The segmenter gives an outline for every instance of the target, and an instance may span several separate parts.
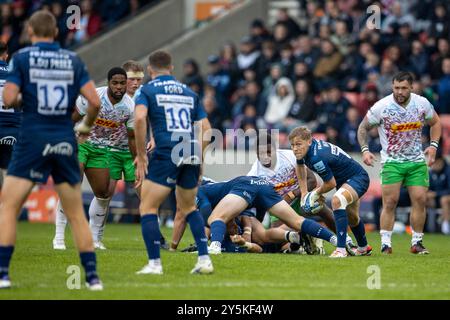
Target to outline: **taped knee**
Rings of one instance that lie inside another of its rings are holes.
[[[341,189],[338,190],[333,197],[333,209],[336,210],[345,210],[346,208],[352,201],[349,202],[346,197],[345,198],[344,192],[348,192],[349,193],[351,198],[352,198],[351,194],[346,190],[341,188]]]

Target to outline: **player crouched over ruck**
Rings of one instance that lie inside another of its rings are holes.
[[[318,206],[317,200],[323,195],[336,188],[337,192],[332,197],[332,207],[335,218],[337,237],[337,248],[329,257],[334,258],[343,258],[347,256],[346,245],[347,228],[349,224],[359,246],[354,249],[354,254],[359,256],[371,254],[372,248],[368,245],[365,233],[364,225],[359,216],[360,199],[366,192],[370,183],[369,175],[361,166],[339,147],[327,142],[313,139],[310,130],[305,127],[298,127],[291,132],[289,136],[290,143],[297,160],[300,186],[302,196],[301,204],[306,213]],[[317,173],[323,179],[323,184],[311,192],[307,192],[306,177],[306,167]]]

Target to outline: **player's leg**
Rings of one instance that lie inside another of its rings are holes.
[[[409,186],[407,187],[411,202],[411,208],[410,221],[413,233],[411,243],[411,252],[414,253],[425,254],[429,253],[427,249],[424,248],[422,243],[424,234],[423,229],[425,224],[426,216],[426,210],[425,206],[426,202],[426,195],[428,188],[423,186]]]
[[[32,181],[25,179],[11,176],[7,176],[5,179],[1,195],[0,206],[0,289],[4,288],[8,288],[12,285],[9,279],[9,267],[16,240],[17,218],[24,203],[34,184]]]
[[[102,285],[97,274],[96,261],[96,256],[94,250],[93,241],[89,226],[85,216],[82,201],[80,184],[71,185],[67,183],[61,183],[54,186],[59,195],[64,212],[71,226],[75,243],[80,255],[81,262],[86,274],[86,283],[91,290],[102,290]]]
[[[234,194],[229,194],[221,200],[213,210],[208,220],[211,230],[211,244],[209,248],[209,252],[213,254],[221,254],[221,244],[224,239],[226,231],[226,224],[230,221],[236,217],[247,208],[249,204],[245,199],[238,195]]]
[[[310,219],[305,219],[304,217],[297,215],[295,211],[287,202],[283,200],[277,203],[269,209],[270,213],[276,216],[281,220],[289,227],[298,232],[302,232],[311,236],[325,240],[336,246],[336,236],[328,229],[323,227],[316,222]]]
[[[106,249],[102,243],[103,234],[102,233],[106,218],[111,198],[109,186],[110,182],[109,168],[105,167],[104,168],[94,167],[89,167],[85,169],[85,174],[94,194],[94,197],[91,202],[89,208],[89,223],[93,237],[95,247],[99,249]]]
[[[442,217],[441,215],[442,221],[441,230],[443,234],[448,235],[450,234],[450,195],[441,196],[441,197],[439,201],[442,209]]]
[[[65,229],[68,221],[62,207],[60,199],[58,200],[56,212],[55,225],[55,235],[53,239],[53,249],[58,250],[66,250],[65,239]],[[88,153],[84,152],[82,148],[79,148],[78,158],[79,160],[79,166],[82,179],[84,174],[85,168],[85,163],[87,163],[87,159]]]
[[[139,209],[141,217],[141,229],[143,238],[146,246],[149,262],[143,269],[138,272],[138,274],[163,274],[160,256],[160,241],[161,235],[158,218],[158,209],[167,196],[169,195],[172,189],[170,187],[162,185],[146,179],[142,184],[141,195],[141,200]]]

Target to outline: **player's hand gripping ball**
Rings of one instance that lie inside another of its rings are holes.
[[[318,195],[316,191],[314,190],[310,192],[309,192],[302,198],[301,205],[302,209],[307,213],[310,213],[315,214],[320,211],[323,207],[323,196]]]

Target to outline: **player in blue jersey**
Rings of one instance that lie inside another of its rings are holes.
[[[163,274],[160,256],[160,233],[157,213],[161,204],[175,187],[178,213],[184,216],[189,224],[198,247],[198,261],[191,273],[209,274],[213,272],[213,266],[207,251],[207,240],[205,236],[202,217],[196,207],[195,201],[201,168],[202,153],[205,146],[202,133],[210,129],[209,122],[204,120],[206,115],[197,95],[185,85],[178,82],[171,74],[173,69],[171,55],[164,51],[156,51],[149,56],[149,64],[148,68],[152,81],[142,87],[136,100],[135,115],[135,133],[137,150],[136,165],[136,174],[137,186],[142,185],[140,207],[142,232],[150,262],[138,274]],[[146,139],[147,116],[148,116],[156,146],[154,152],[147,158]],[[201,139],[195,138],[195,130],[199,122],[202,126]],[[199,140],[202,140],[201,146]]]
[[[297,160],[297,167],[302,197],[302,207],[308,212],[320,196],[324,195],[333,189],[338,189],[332,199],[332,207],[335,218],[338,242],[337,249],[329,256],[333,258],[342,258],[347,256],[346,248],[346,237],[349,224],[358,244],[358,248],[353,249],[355,255],[371,255],[372,248],[368,245],[365,233],[364,225],[359,216],[360,199],[368,189],[370,182],[369,176],[359,163],[354,160],[340,148],[332,144],[312,138],[310,129],[304,127],[298,127],[291,132],[289,136],[290,143]],[[306,167],[316,172],[323,179],[323,184],[308,194],[306,182]]]
[[[14,149],[1,194],[0,221],[0,288],[10,288],[9,266],[15,245],[17,218],[27,197],[36,183],[45,183],[51,174],[65,212],[70,222],[82,264],[86,273],[86,284],[89,290],[102,290],[103,286],[96,272],[96,260],[91,233],[83,210],[80,185],[81,177],[77,157],[77,143],[71,118],[77,96],[80,92],[89,102],[86,118],[74,129],[82,135],[88,134],[95,120],[100,107],[100,101],[84,64],[75,53],[61,49],[54,39],[57,34],[56,20],[53,15],[45,11],[38,11],[30,17],[27,30],[33,45],[23,49],[14,55],[9,66],[10,71],[3,92],[3,102],[6,108],[16,105],[20,93],[22,94],[23,116],[18,141]]]
[[[15,109],[5,109],[3,101],[2,94],[8,73],[8,67],[7,63],[8,53],[7,47],[4,42],[0,41],[0,186],[1,188],[4,172],[7,168],[10,161],[13,147],[17,140],[20,124],[20,112]]]
[[[281,197],[274,189],[274,186],[269,182],[256,176],[241,176],[227,182],[218,183],[205,186],[199,194],[200,201],[208,202],[213,209],[211,214],[208,219],[208,223],[211,228],[211,244],[209,248],[209,253],[214,254],[220,254],[222,250],[221,246],[226,230],[226,225],[242,212],[249,208],[255,207],[258,212],[268,212],[277,217],[289,227],[298,232],[302,232],[327,241],[335,245],[336,236],[327,229],[323,227],[314,221],[303,217],[296,214],[295,210],[285,201]],[[198,206],[203,207],[204,203]]]

